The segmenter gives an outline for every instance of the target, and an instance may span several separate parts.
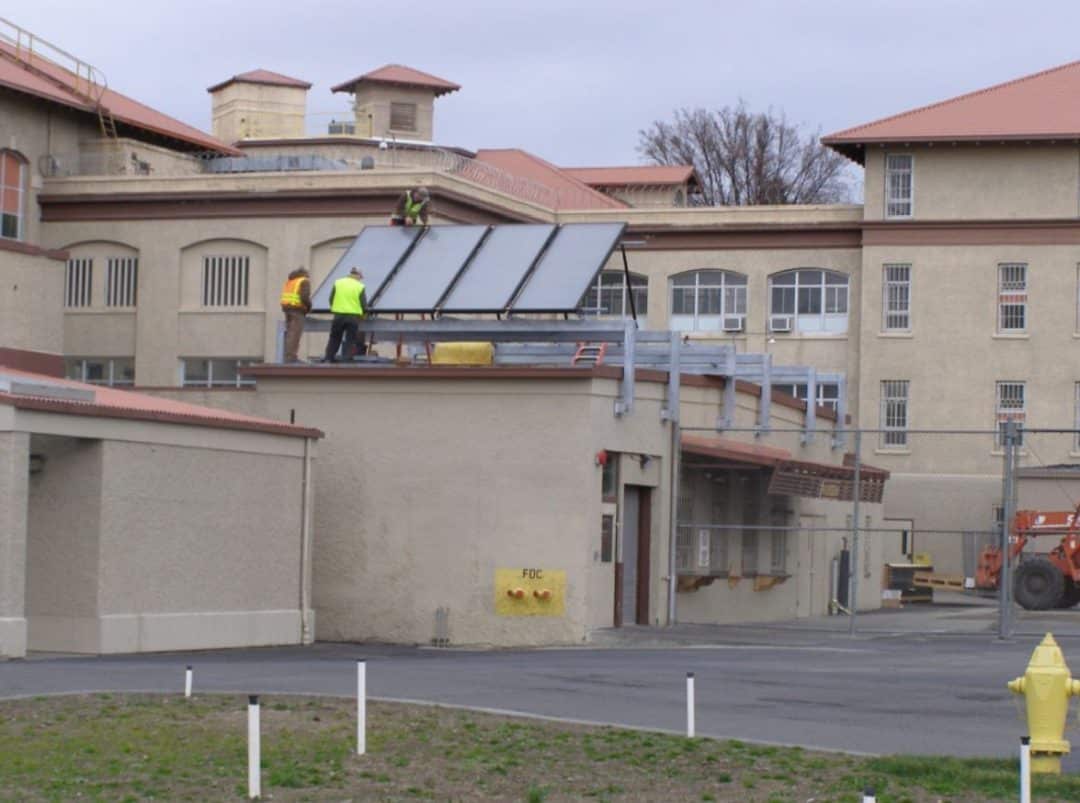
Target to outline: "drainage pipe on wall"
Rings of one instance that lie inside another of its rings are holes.
[[[308,580],[311,557],[311,483],[312,439],[305,437],[304,442],[302,477],[300,571],[299,586],[299,608],[301,617],[300,634],[301,645],[309,643],[313,640],[313,635],[310,631],[309,613],[310,609],[308,597],[309,593]]]

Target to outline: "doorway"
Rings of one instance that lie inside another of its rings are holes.
[[[648,625],[650,604],[649,593],[650,583],[651,527],[651,489],[643,486],[625,485],[623,491],[622,537],[615,572],[615,599],[614,626],[619,627],[625,623]]]

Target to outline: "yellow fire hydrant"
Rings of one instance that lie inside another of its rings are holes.
[[[1070,753],[1070,743],[1063,738],[1071,696],[1080,696],[1080,680],[1072,679],[1061,649],[1051,634],[1047,633],[1044,639],[1035,649],[1023,676],[1009,682],[1008,687],[1013,693],[1025,695],[1030,743],[1032,773],[1061,774],[1061,756]]]

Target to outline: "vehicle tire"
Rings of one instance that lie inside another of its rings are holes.
[[[1080,584],[1076,583],[1069,578],[1065,578],[1063,594],[1058,604],[1059,608],[1065,609],[1074,607],[1080,600]]]
[[[1017,567],[1014,580],[1014,597],[1017,603],[1027,610],[1047,610],[1057,607],[1065,592],[1065,576],[1047,557],[1037,556],[1023,562]]]

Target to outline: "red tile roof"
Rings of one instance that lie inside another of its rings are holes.
[[[308,82],[271,71],[260,68],[239,74],[208,88],[207,91],[212,93],[233,83],[248,83],[308,89],[313,85]]]
[[[378,83],[428,88],[433,89],[436,97],[461,89],[460,85],[435,76],[403,65],[389,64],[332,87],[332,92],[354,92],[356,84],[365,83]]]
[[[1080,60],[1071,63],[828,135],[821,140],[825,144],[861,162],[861,146],[868,143],[953,141],[1068,140],[1080,139]]]
[[[225,411],[108,387],[98,386],[0,366],[0,378],[93,392],[95,400],[87,401],[0,392],[0,403],[18,408],[79,415],[193,425],[215,428],[254,431],[296,437],[323,437],[321,431],[272,420]]]
[[[640,166],[560,168],[567,174],[593,187],[650,186],[682,185],[688,183],[697,185],[697,179],[693,166],[687,165],[644,165]]]
[[[620,209],[627,208],[626,204],[597,191],[564,170],[539,157],[519,149],[483,149],[476,152],[475,159],[493,166],[504,172],[544,186],[558,194],[560,209]]]
[[[78,78],[74,73],[40,56],[35,55],[32,68],[14,55],[14,47],[4,42],[0,42],[0,85],[89,113],[97,114],[95,100],[86,94],[86,80]],[[179,121],[113,90],[105,89],[101,97],[100,104],[111,112],[116,121],[205,150],[240,155],[240,151],[193,127]]]

